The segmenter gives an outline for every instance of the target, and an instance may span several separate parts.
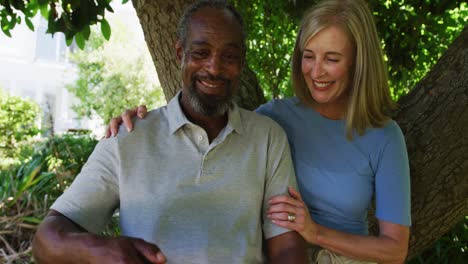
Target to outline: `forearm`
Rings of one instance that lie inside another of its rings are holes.
[[[365,261],[372,261],[380,263],[404,263],[407,253],[408,240],[397,240],[385,235],[375,236],[356,235],[339,231],[322,226],[318,226],[317,234],[315,239],[312,243],[344,256]]]
[[[53,215],[49,215],[39,227],[34,238],[33,245],[33,253],[36,263],[85,263],[84,258],[86,255],[86,251],[82,249],[88,244],[92,244],[92,241],[98,238],[97,236],[86,232],[69,220],[62,216]]]
[[[304,263],[308,263],[308,260],[306,248],[306,244],[302,237],[296,232],[288,232],[281,235],[272,238],[267,240],[267,244],[269,259],[269,263],[275,264],[276,263],[292,263],[297,264]]]
[[[292,263],[297,264],[302,263],[306,264],[308,259],[307,257],[307,253],[304,249],[304,251],[299,251],[296,249],[290,249],[278,255],[274,258],[270,259],[268,263],[273,264],[279,264]]]

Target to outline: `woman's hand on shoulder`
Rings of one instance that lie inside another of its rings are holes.
[[[123,122],[128,131],[131,132],[133,129],[133,125],[132,118],[136,116],[141,119],[144,119],[147,113],[147,109],[145,105],[140,105],[138,107],[124,111],[121,116],[112,118],[108,126],[106,131],[105,138],[109,138],[111,136],[116,136],[118,132],[119,127],[122,123]]]
[[[275,224],[282,227],[296,231],[309,243],[315,244],[318,230],[318,225],[312,220],[308,211],[307,206],[300,196],[300,193],[290,186],[288,189],[290,196],[286,195],[280,195],[273,197],[269,200],[270,206],[268,209],[267,216]]]

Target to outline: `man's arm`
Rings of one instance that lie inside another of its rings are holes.
[[[263,214],[263,226],[264,234],[267,239],[267,251],[269,263],[308,263],[308,257],[306,248],[306,244],[302,237],[295,231],[288,230],[280,227],[272,223],[268,217],[269,199],[279,194],[283,194],[287,189],[288,186],[297,186],[290,150],[286,135],[282,128],[274,122],[269,129],[267,171],[267,181],[264,195]]]
[[[37,263],[124,263],[151,263],[160,264],[165,263],[166,259],[162,254],[157,246],[149,243],[141,239],[127,237],[109,238],[99,236],[88,232],[83,228],[72,221],[55,210],[51,210],[39,227],[35,235],[33,242],[33,255]]]
[[[308,259],[306,247],[306,244],[302,237],[295,231],[291,231],[282,234],[271,238],[267,240],[267,249],[268,253],[269,263],[293,263],[297,264],[304,263],[308,263]]]

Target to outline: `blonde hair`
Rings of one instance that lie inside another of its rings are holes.
[[[372,127],[383,127],[389,120],[388,111],[395,107],[389,92],[387,72],[374,20],[371,12],[363,0],[325,0],[320,2],[305,13],[300,26],[293,54],[292,65],[292,81],[296,95],[303,104],[310,105],[314,103],[304,78],[301,67],[303,50],[310,39],[323,29],[332,26],[339,26],[347,35],[354,47],[354,64],[349,74],[350,81],[348,104],[345,116],[346,124],[346,137],[351,140],[355,131],[362,136],[366,129]]]

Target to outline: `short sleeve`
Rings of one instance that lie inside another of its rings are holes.
[[[272,223],[271,220],[267,218],[267,212],[269,205],[268,200],[272,197],[277,195],[288,194],[287,186],[293,186],[297,191],[297,185],[288,142],[285,134],[281,127],[275,123],[269,135],[267,163],[266,177],[267,179],[265,187],[263,206],[263,229],[265,238],[268,239],[273,237],[290,231],[290,230],[280,227]]]
[[[90,232],[99,233],[106,225],[112,216],[119,203],[118,173],[119,163],[119,159],[117,149],[117,138],[102,139],[97,145],[80,172],[71,185],[55,202],[51,207]]]
[[[386,141],[380,155],[379,165],[377,169],[375,178],[376,196],[376,216],[378,219],[406,226],[411,226],[410,185],[409,165],[407,152],[403,134],[401,130],[396,123],[392,122],[386,130]]]

